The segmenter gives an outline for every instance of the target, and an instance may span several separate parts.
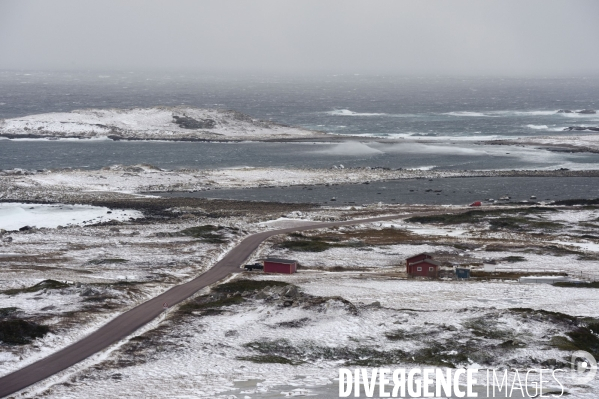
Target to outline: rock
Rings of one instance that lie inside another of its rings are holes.
[[[265,299],[269,296],[266,292],[262,291],[261,291],[256,295],[256,299]]]
[[[526,345],[525,343],[519,340],[515,339],[511,339],[506,341],[499,345],[502,347],[525,347]]]
[[[579,114],[596,114],[596,111],[595,110],[587,109],[583,109],[583,110],[576,112]]]
[[[283,296],[292,298],[296,298],[299,294],[299,292],[296,286],[291,286],[289,287],[284,287],[286,288],[284,292],[283,290]]]
[[[224,336],[227,337],[237,337],[239,334],[237,330],[229,330],[225,332]]]
[[[26,231],[34,229],[30,226],[24,226],[20,228],[19,227],[19,231]]]
[[[6,232],[6,230],[2,229],[0,229],[0,237],[4,235]]]
[[[180,127],[186,129],[211,129],[216,127],[216,122],[212,119],[201,119],[197,120],[190,117],[184,116],[179,116],[173,115],[173,119],[176,124]]]
[[[118,233],[119,231],[120,233],[120,229],[116,227],[111,227],[109,230],[109,231]],[[156,234],[158,234],[157,232]]]
[[[6,243],[11,243],[13,240],[13,238],[9,236],[7,237],[2,238],[2,241]]]
[[[286,300],[283,302],[283,306],[286,307],[291,307],[293,305],[293,301],[291,300]]]
[[[479,351],[472,352],[469,357],[473,362],[481,364],[492,364],[495,359],[495,356],[488,352],[484,350],[477,350]]]
[[[558,113],[573,113],[575,112],[571,110],[567,110],[561,109],[556,112]]]
[[[88,288],[84,290],[80,293],[80,296],[85,297],[91,296],[95,296],[99,293],[91,288]]]

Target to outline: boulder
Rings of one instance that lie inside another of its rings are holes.
[[[573,113],[575,112],[571,110],[567,110],[561,109],[556,112],[558,113]]]
[[[596,111],[595,110],[587,109],[583,109],[583,110],[576,112],[579,114],[596,114]]]

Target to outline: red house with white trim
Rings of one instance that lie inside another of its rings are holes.
[[[440,263],[432,259],[432,255],[427,253],[422,253],[406,259],[406,273],[411,277],[422,277],[437,278],[439,274]]]
[[[297,268],[297,261],[293,260],[282,259],[274,258],[268,258],[264,260],[264,270],[263,268],[264,273],[275,273],[292,274],[296,272]]]

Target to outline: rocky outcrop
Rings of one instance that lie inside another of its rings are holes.
[[[572,126],[564,129],[564,131],[590,131],[599,132],[599,127],[578,126],[577,126]]]
[[[561,109],[557,111],[557,113],[574,114],[572,113],[579,114],[595,114],[598,113],[594,110],[589,109],[585,109],[578,111],[574,111],[565,109]]]

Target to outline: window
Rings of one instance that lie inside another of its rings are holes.
[[[422,267],[417,267],[417,271],[422,271]]]
[[[431,272],[435,269],[433,267],[429,267],[429,272]]]

